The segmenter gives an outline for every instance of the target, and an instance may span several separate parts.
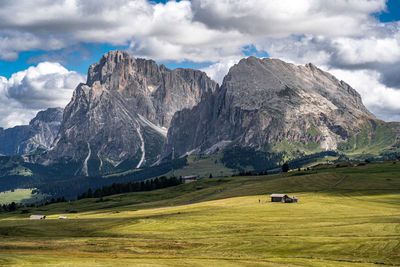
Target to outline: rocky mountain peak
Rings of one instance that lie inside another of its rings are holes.
[[[121,51],[111,51],[105,54],[104,54],[100,61],[100,62],[92,64],[89,68],[88,72],[87,85],[92,86],[94,82],[98,81],[102,85],[110,85],[109,89],[117,89],[121,86],[124,86],[124,84],[132,75],[133,77],[135,73],[139,73],[143,74],[152,70],[159,69],[157,65],[153,60],[136,59],[128,54],[127,52]]]
[[[49,123],[56,123],[60,124],[62,120],[63,112],[63,108],[49,108],[43,111],[39,111],[35,117],[30,121],[29,125],[34,125],[38,123],[38,122]]]
[[[130,161],[132,165],[140,166],[153,163],[157,160],[166,139],[166,133],[173,115],[178,111],[184,108],[190,108],[199,103],[204,96],[214,93],[218,86],[204,72],[190,69],[180,69],[170,70],[163,65],[159,67],[153,60],[135,58],[123,51],[112,51],[103,55],[99,62],[91,65],[88,71],[87,83],[78,85],[71,101],[66,107],[60,131],[52,149],[44,159],[44,163],[50,163],[60,160],[75,161],[80,167],[76,172],[87,175],[119,166],[122,162]]]
[[[279,146],[282,142],[302,144],[304,146],[311,144],[318,144],[320,150],[337,148],[339,143],[344,142],[350,137],[360,131],[365,123],[376,120],[374,116],[363,106],[360,95],[346,83],[323,71],[310,63],[304,66],[299,66],[277,59],[249,57],[241,60],[229,70],[219,90],[192,109],[179,112],[173,118],[169,131],[165,154],[168,155],[173,149],[176,156],[188,153],[212,153],[217,148],[231,144],[261,148]]]
[[[31,152],[38,148],[45,149],[49,149],[58,133],[61,124],[63,113],[63,109],[59,108],[50,108],[46,110],[41,111],[30,121],[29,125],[18,126],[0,131],[0,153],[8,155],[19,154],[26,154]]]
[[[229,88],[228,95],[233,95],[236,100],[235,104],[244,105],[251,107],[258,108],[266,104],[278,107],[289,98],[293,101],[304,101],[304,95],[319,95],[329,101],[332,105],[342,109],[350,109],[356,112],[373,116],[365,107],[362,103],[361,96],[350,86],[344,82],[339,80],[331,74],[320,69],[311,63],[309,63],[304,66],[299,66],[277,59],[249,57],[240,61],[240,62],[231,68],[224,83],[225,87]],[[250,94],[249,89],[257,94]]]

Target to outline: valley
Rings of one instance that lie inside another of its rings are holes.
[[[0,215],[0,233],[2,240],[0,248],[0,265],[5,266],[105,266],[124,265],[167,266],[338,266],[399,265],[400,177],[400,162],[387,161],[382,163],[370,163],[364,166],[338,168],[333,166],[310,171],[292,171],[288,173],[262,176],[244,176],[213,178],[205,178],[195,182],[165,189],[108,196],[102,199],[92,198],[28,209],[28,214],[23,214],[19,211]],[[270,193],[284,193],[298,197],[299,204],[271,203],[269,197]],[[29,221],[29,214],[39,214],[48,215],[45,220]],[[57,216],[68,216],[66,220],[59,220]],[[202,190],[196,190],[196,186],[202,186]]]

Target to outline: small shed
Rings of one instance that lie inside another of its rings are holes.
[[[293,203],[298,203],[298,198],[294,196],[289,196],[285,194],[272,194],[270,195],[271,199],[271,202],[276,202]]]
[[[46,216],[44,215],[31,215],[30,218],[30,220],[41,220],[46,219]]]
[[[183,176],[182,179],[184,183],[188,183],[192,182],[197,181],[197,176],[195,175],[191,175],[189,176]]]
[[[287,198],[285,198],[285,203],[298,203],[298,201],[297,197],[293,196],[287,196]]]
[[[281,202],[285,201],[285,200],[288,196],[285,194],[272,194],[270,195],[271,199],[271,202]]]

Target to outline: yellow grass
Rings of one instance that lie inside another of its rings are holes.
[[[65,203],[30,211],[36,214],[49,214],[48,219],[41,221],[29,221],[26,216],[18,213],[5,215],[0,220],[0,266],[223,266],[373,266],[377,264],[400,265],[400,200],[399,173],[397,167],[372,165],[366,168],[352,168],[322,172],[310,175],[284,177],[278,176],[225,178],[225,182],[219,182],[215,179],[207,179],[198,183],[206,186],[204,190],[196,191],[191,184],[150,192],[134,193],[109,197],[109,201],[99,203],[93,198],[70,204]],[[299,204],[270,203],[267,194],[271,192],[282,193],[290,192],[299,198]],[[335,188],[324,192],[341,179],[345,175],[346,179]],[[69,216],[67,220],[57,220],[59,215]],[[66,213],[71,209],[78,209],[79,213]],[[196,203],[183,205],[196,198]],[[140,198],[149,200],[141,203]]]

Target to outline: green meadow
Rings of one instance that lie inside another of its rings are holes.
[[[160,190],[116,195],[99,199],[87,199],[66,203],[59,203],[37,208],[28,208],[29,214],[19,212],[0,214],[0,266],[367,266],[400,266],[400,163],[386,162],[357,167],[331,168],[307,172],[293,172],[275,175],[241,177],[207,178],[196,182]],[[270,203],[269,193],[285,193],[296,196],[300,199],[298,204]],[[30,213],[47,215],[47,219],[38,221],[29,220]],[[59,220],[57,216],[68,216],[66,220]],[[203,186],[202,190],[196,190],[196,186]]]
[[[36,202],[40,201],[46,197],[45,195],[38,193],[32,193],[33,189],[17,189],[10,191],[12,190],[1,192],[0,193],[0,204],[8,204],[12,202],[21,203],[29,203]]]

